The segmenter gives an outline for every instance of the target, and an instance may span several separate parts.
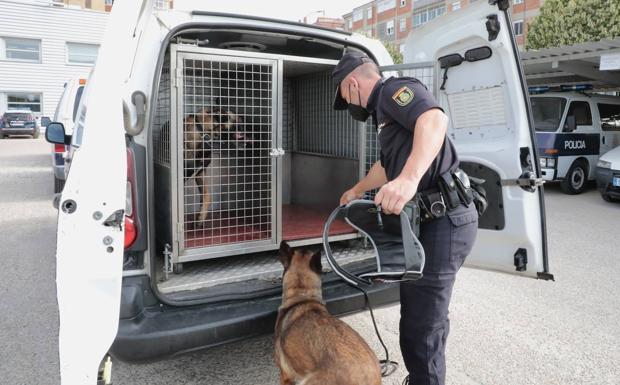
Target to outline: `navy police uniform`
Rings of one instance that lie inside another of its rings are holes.
[[[448,309],[456,274],[471,250],[477,231],[478,214],[473,204],[466,206],[462,204],[440,217],[421,223],[419,238],[425,250],[426,258],[422,279],[401,284],[400,348],[409,374],[409,384],[445,384],[445,349],[449,328]],[[380,146],[380,160],[389,181],[399,176],[412,150],[415,125],[418,117],[428,110],[436,108],[441,109],[432,95],[419,80],[407,77],[395,78],[391,77],[377,82],[369,97],[366,108],[375,120]],[[447,135],[440,151],[419,183],[418,191],[436,191],[440,175],[447,171],[457,170],[459,162],[455,149]],[[343,99],[335,102],[335,109],[342,105]],[[341,80],[334,76],[337,85],[345,77],[340,73]],[[338,66],[333,74],[337,76]],[[336,99],[341,96],[338,90]],[[341,63],[346,59],[347,53]]]

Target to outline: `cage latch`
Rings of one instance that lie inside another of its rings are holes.
[[[272,148],[269,154],[272,157],[280,157],[284,156],[285,152],[284,149],[280,148]]]

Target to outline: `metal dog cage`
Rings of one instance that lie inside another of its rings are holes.
[[[364,124],[353,121],[346,111],[334,111],[331,106],[334,89],[330,74],[337,61],[331,60],[213,49],[171,43],[160,75],[156,117],[153,127],[157,240],[158,250],[172,266],[187,262],[277,249],[281,239],[295,245],[319,243],[324,221],[338,202],[340,195],[366,173],[379,156],[374,122]],[[331,227],[334,241],[359,237],[347,224],[341,223]]]

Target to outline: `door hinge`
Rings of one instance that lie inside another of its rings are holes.
[[[511,179],[501,180],[501,186],[518,186],[525,190],[530,192],[534,192],[537,187],[542,186],[546,181],[542,178],[536,178],[533,173],[528,171],[528,172],[524,173],[520,178],[516,179]]]
[[[182,73],[182,68],[176,68],[175,70],[171,71],[171,86],[174,88],[178,88],[181,83],[182,79],[183,71]]]
[[[488,34],[488,41],[492,41],[496,39],[500,31],[500,24],[497,15],[492,14],[487,16],[486,27]]]
[[[514,264],[516,268],[516,272],[517,271],[521,272],[526,271],[528,259],[527,258],[527,250],[523,248],[520,248],[515,252],[514,257]]]
[[[122,232],[122,226],[124,223],[124,210],[122,209],[118,209],[120,210],[117,210],[106,219],[103,223],[104,226],[111,227],[118,227]]]
[[[169,244],[165,244],[164,251],[163,250],[164,262],[163,270],[164,276],[164,281],[167,281],[168,279],[169,274],[173,272],[173,268],[172,257],[171,247]]]
[[[497,5],[500,10],[503,11],[507,10],[510,6],[510,4],[509,0],[489,0],[489,3],[492,5]]]

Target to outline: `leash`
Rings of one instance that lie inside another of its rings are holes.
[[[402,236],[401,241],[403,245],[401,267],[398,271],[382,271],[379,250],[375,241],[368,231],[368,227],[362,226],[358,223],[353,223],[347,215],[352,213],[346,210],[355,205],[360,205],[364,208],[365,216],[374,217],[376,228],[383,232],[390,224],[385,222],[386,218],[382,218],[381,207],[374,206],[374,202],[366,200],[355,200],[344,206],[341,206],[332,212],[325,224],[323,234],[323,240],[326,257],[333,271],[339,276],[350,286],[362,292],[365,300],[365,307],[368,308],[376,335],[384,351],[385,357],[379,361],[382,377],[387,377],[391,375],[397,370],[399,363],[390,359],[389,351],[380,334],[376,321],[372,305],[368,293],[363,286],[372,285],[375,280],[387,282],[414,280],[421,278],[425,260],[424,250],[415,233],[417,233],[410,218],[404,211],[399,218],[395,216],[391,218],[392,226],[396,224],[400,228]],[[377,253],[377,273],[363,275],[359,277],[347,271],[339,265],[333,256],[329,243],[329,229],[331,224],[342,211],[346,212],[344,219],[353,227],[367,236],[372,243]],[[412,215],[415,219],[418,213],[413,210]],[[366,228],[366,232],[362,227]]]
[[[379,362],[381,369],[381,377],[387,377],[393,374],[397,370],[399,363],[395,361],[390,360],[389,352],[381,336],[377,326],[373,311],[368,294],[364,289],[358,286],[349,283],[349,285],[359,290],[364,294],[365,300],[365,304],[368,308],[376,335],[385,352],[385,359],[379,360]]]

